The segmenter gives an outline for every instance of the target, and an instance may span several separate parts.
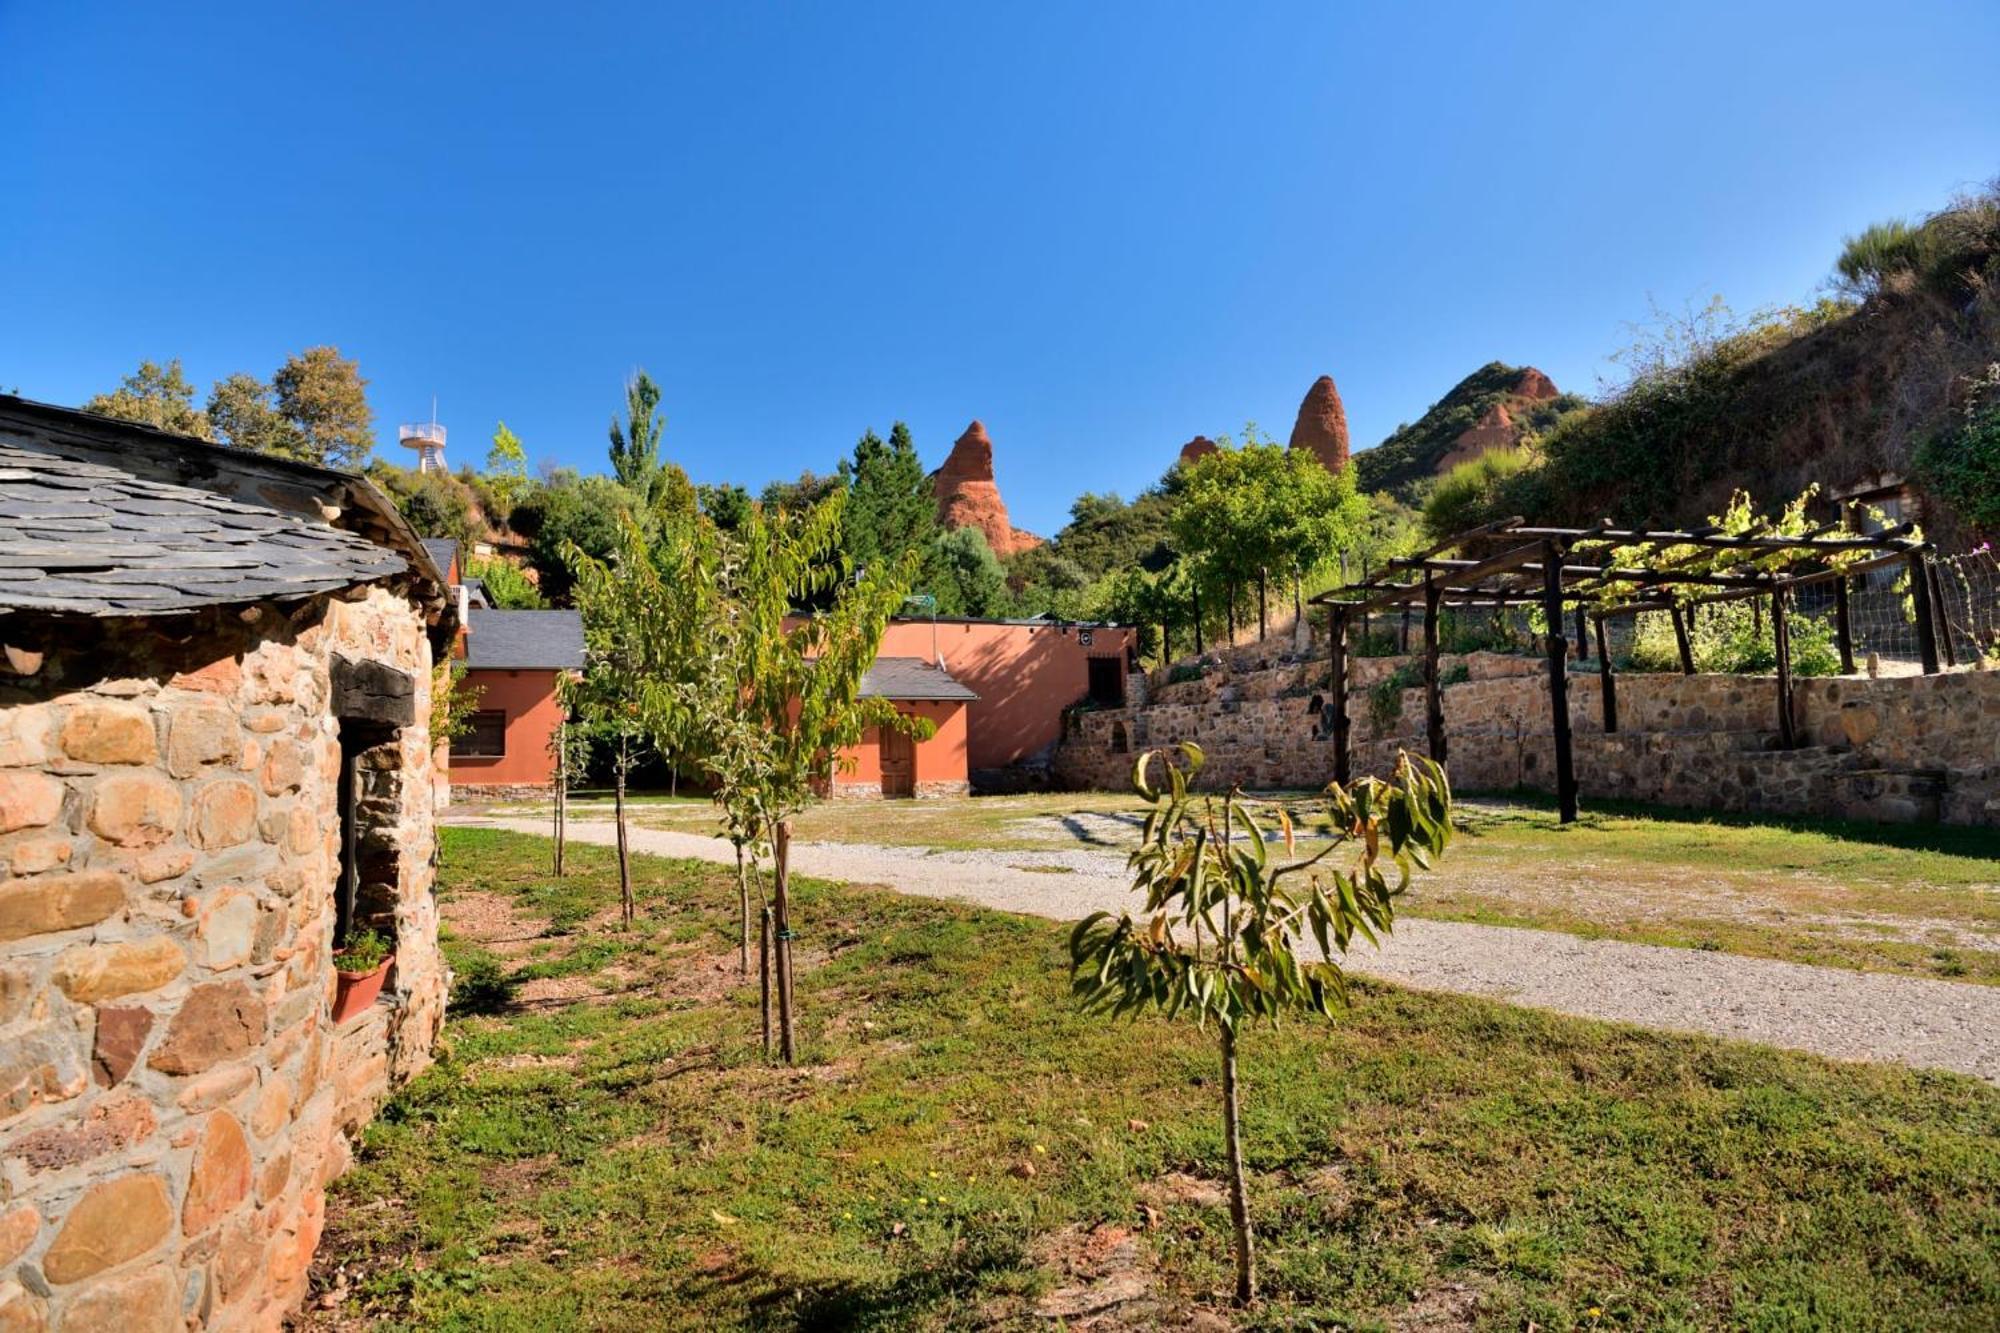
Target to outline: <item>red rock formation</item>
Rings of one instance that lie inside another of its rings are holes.
[[[1180,464],[1188,464],[1217,451],[1218,446],[1206,436],[1197,435],[1180,449],[1179,458]]]
[[[1515,396],[1536,401],[1551,399],[1559,396],[1559,391],[1546,374],[1535,368],[1527,367],[1512,391]]]
[[[994,553],[1003,558],[1043,543],[1041,537],[1013,528],[993,477],[993,445],[982,422],[975,420],[956,442],[947,459],[933,477],[940,526],[948,530],[971,526],[980,528]]]
[[[1323,375],[1315,381],[1302,402],[1289,442],[1289,447],[1311,449],[1331,472],[1347,466],[1349,458],[1349,435],[1343,405],[1332,377]]]
[[[1474,425],[1456,438],[1450,451],[1439,463],[1438,471],[1440,475],[1454,466],[1473,459],[1493,449],[1511,447],[1518,442],[1520,434],[1505,404],[1495,400]]]

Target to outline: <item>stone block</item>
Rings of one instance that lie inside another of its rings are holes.
[[[0,1333],[44,1333],[47,1328],[46,1310],[42,1300],[29,1292],[17,1281],[0,1281]]]
[[[60,875],[0,881],[0,942],[91,925],[110,917],[125,905],[126,893],[123,877],[111,871],[87,871]]]
[[[152,1135],[159,1125],[152,1105],[139,1097],[122,1095],[97,1102],[80,1118],[74,1117],[21,1137],[10,1149],[10,1156],[32,1172],[56,1170],[82,1164],[128,1148]]]
[[[48,774],[29,771],[0,771],[0,833],[9,833],[20,829],[47,826],[61,813],[63,785]]]
[[[192,989],[170,1021],[166,1035],[149,1060],[149,1066],[169,1074],[188,1074],[206,1071],[222,1061],[245,1054],[264,1038],[266,1027],[265,1003],[243,981],[215,982]]]
[[[170,716],[167,731],[167,768],[176,777],[193,777],[205,766],[234,761],[241,753],[240,729],[236,713],[228,707],[210,700],[200,700],[177,707]]]
[[[64,718],[59,743],[69,759],[85,763],[109,765],[148,764],[156,759],[158,750],[153,719],[145,707],[124,701],[91,699],[72,707]]]
[[[181,793],[171,781],[156,772],[116,773],[99,779],[94,787],[88,823],[91,830],[112,843],[130,847],[151,847],[167,841],[177,834],[183,809]]]
[[[149,1268],[135,1275],[92,1284],[69,1301],[63,1312],[62,1329],[114,1330],[118,1333],[181,1333],[183,1326],[178,1280],[172,1268],[162,1265]]]
[[[249,1144],[239,1123],[228,1112],[218,1110],[209,1116],[195,1154],[182,1208],[182,1234],[193,1237],[206,1231],[248,1198],[252,1182],[252,1163]]]
[[[66,838],[56,837],[27,838],[16,843],[8,849],[8,869],[15,876],[38,874],[67,864],[72,856],[72,847]]]
[[[197,848],[212,850],[235,846],[250,840],[256,834],[258,794],[249,783],[240,779],[223,779],[205,784],[195,797],[187,835]]]
[[[0,1213],[0,1268],[8,1267],[27,1252],[39,1234],[42,1216],[34,1205],[24,1203]]]
[[[202,909],[198,931],[206,965],[213,970],[223,970],[250,960],[256,942],[260,916],[256,899],[248,893],[225,888]]]
[[[71,1284],[150,1252],[169,1236],[174,1218],[163,1178],[153,1173],[136,1173],[97,1183],[70,1208],[40,1265],[48,1281],[59,1286]]]
[[[182,972],[186,959],[182,946],[169,936],[155,935],[141,940],[72,946],[57,957],[50,979],[71,999],[88,1004],[163,987]]]
[[[92,1058],[93,1074],[99,1084],[113,1087],[123,1080],[137,1060],[152,1029],[154,1016],[150,1010],[139,1006],[99,1006],[96,1011],[96,1026]]]

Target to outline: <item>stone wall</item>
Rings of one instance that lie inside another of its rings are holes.
[[[424,1066],[442,1016],[446,974],[435,944],[429,644],[412,605],[376,588],[348,600],[320,599],[289,615],[278,609],[63,627],[46,633],[32,675],[0,675],[0,1160],[0,1329],[274,1328],[301,1297],[323,1218],[324,1184],[348,1162],[347,1137],[394,1083]],[[367,760],[377,768],[362,792],[378,822],[366,833],[369,910],[394,931],[397,960],[383,1001],[338,1030],[331,1024],[333,892],[341,855],[339,707],[406,719]]]
[[[1594,672],[1567,678],[1580,794],[1703,808],[1905,821],[2000,824],[2000,672],[1963,671],[1931,676],[1800,680],[1794,693],[1799,748],[1779,750],[1774,678],[1620,674],[1616,683],[1620,730],[1607,736],[1602,727],[1600,683]],[[1315,789],[1332,779],[1331,721],[1324,704],[1327,661],[1272,661],[1267,657],[1244,671],[1216,661],[1204,678],[1155,688],[1150,706],[1080,714],[1057,756],[1058,773],[1070,786],[1122,789],[1136,751],[1190,739],[1205,750],[1204,786]],[[1460,790],[1554,789],[1546,664],[1538,658],[1474,653],[1442,659],[1443,703],[1450,775]],[[1375,687],[1411,659],[1354,659],[1349,700],[1353,773],[1387,775],[1401,750],[1428,754],[1422,686],[1381,694],[1379,719]]]

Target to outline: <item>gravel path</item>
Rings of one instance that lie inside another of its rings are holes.
[[[1580,1016],[1751,1041],[1842,1059],[1884,1061],[1957,1071],[2000,1084],[2000,987],[1911,978],[1624,942],[1586,940],[1555,932],[1403,917],[1381,951],[1359,950],[1347,959],[1352,971],[1420,989],[1475,995]],[[800,874],[836,881],[881,884],[905,893],[966,901],[997,909],[1069,921],[1096,910],[1118,911],[1133,904],[1120,855],[1086,851],[951,851],[828,843],[794,843],[793,868]],[[633,851],[733,864],[733,851],[724,840],[696,834],[634,828],[628,833]],[[544,819],[461,817],[449,823],[547,835]],[[569,836],[580,841],[612,845],[616,832],[610,822],[574,821]]]

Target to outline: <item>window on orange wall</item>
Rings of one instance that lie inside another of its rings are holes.
[[[505,757],[506,713],[502,710],[479,710],[471,716],[469,729],[453,739],[450,752],[453,758]]]

